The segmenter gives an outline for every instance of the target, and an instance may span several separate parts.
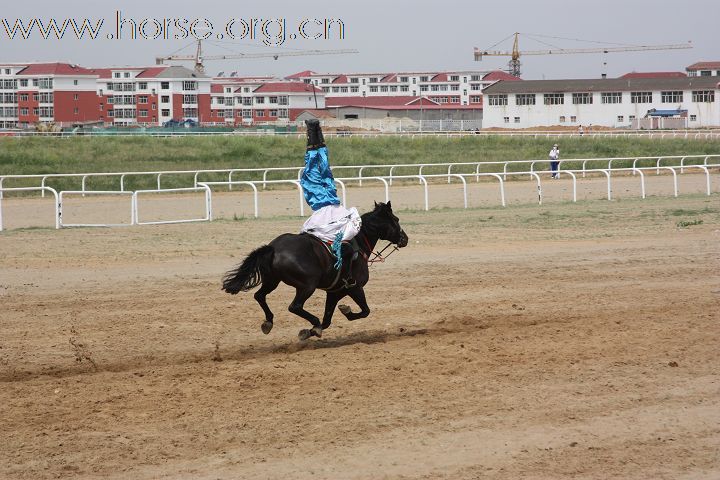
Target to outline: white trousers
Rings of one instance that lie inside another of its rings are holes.
[[[313,235],[328,243],[334,241],[339,231],[343,233],[342,240],[347,241],[353,238],[359,233],[361,226],[361,218],[356,208],[347,209],[340,205],[330,205],[313,212],[311,216],[303,225],[302,231]]]

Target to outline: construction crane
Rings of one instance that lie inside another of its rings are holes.
[[[195,64],[194,69],[197,73],[204,74],[205,70],[204,61],[211,60],[227,60],[244,59],[267,58],[272,58],[276,60],[280,57],[302,56],[315,55],[338,55],[359,53],[359,51],[354,49],[318,50],[294,50],[279,52],[249,53],[238,53],[219,55],[203,55],[202,40],[198,40],[195,55],[179,55],[175,54],[164,56],[156,57],[156,65],[162,65],[167,61],[194,61]]]
[[[608,53],[619,52],[673,50],[682,49],[689,49],[693,48],[692,43],[681,44],[659,45],[628,45],[612,47],[588,48],[573,48],[571,49],[553,46],[545,43],[552,48],[541,50],[532,50],[520,51],[519,46],[519,39],[520,33],[516,32],[510,37],[514,36],[513,48],[512,51],[484,50],[475,47],[474,52],[475,61],[481,61],[484,56],[509,56],[511,59],[508,64],[508,71],[512,76],[520,77],[521,71],[521,66],[520,57],[528,55],[582,54],[587,53]],[[560,37],[545,37],[548,38],[559,38],[565,40],[570,40],[579,41],[576,39],[564,39]],[[510,38],[509,37],[499,42],[500,43]],[[523,34],[531,38],[529,34]],[[537,35],[541,37],[546,36]]]

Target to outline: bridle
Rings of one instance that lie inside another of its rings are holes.
[[[369,242],[367,236],[364,232],[362,236],[368,251],[367,253],[363,251],[365,257],[369,266],[375,263],[382,263],[392,254],[399,249],[396,245],[390,242],[380,251],[373,251],[372,247]],[[386,250],[392,246],[392,250],[387,254],[383,255]],[[370,255],[374,255],[374,256],[370,258]]]

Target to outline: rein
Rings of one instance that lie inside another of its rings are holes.
[[[366,257],[368,265],[370,266],[375,263],[382,263],[393,253],[400,249],[391,242],[389,242],[382,250],[373,252],[373,250],[368,240],[367,235],[363,234],[363,238],[368,249],[368,252]],[[383,256],[383,253],[390,247],[394,248],[389,253]],[[371,258],[368,258],[369,255],[375,255]]]

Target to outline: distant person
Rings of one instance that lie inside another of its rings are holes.
[[[560,153],[559,149],[558,144],[554,144],[549,154],[550,164],[552,173],[551,178],[555,179],[559,179],[559,159]]]
[[[581,125],[580,125],[578,130],[579,136],[583,136],[584,132],[583,126]]]

